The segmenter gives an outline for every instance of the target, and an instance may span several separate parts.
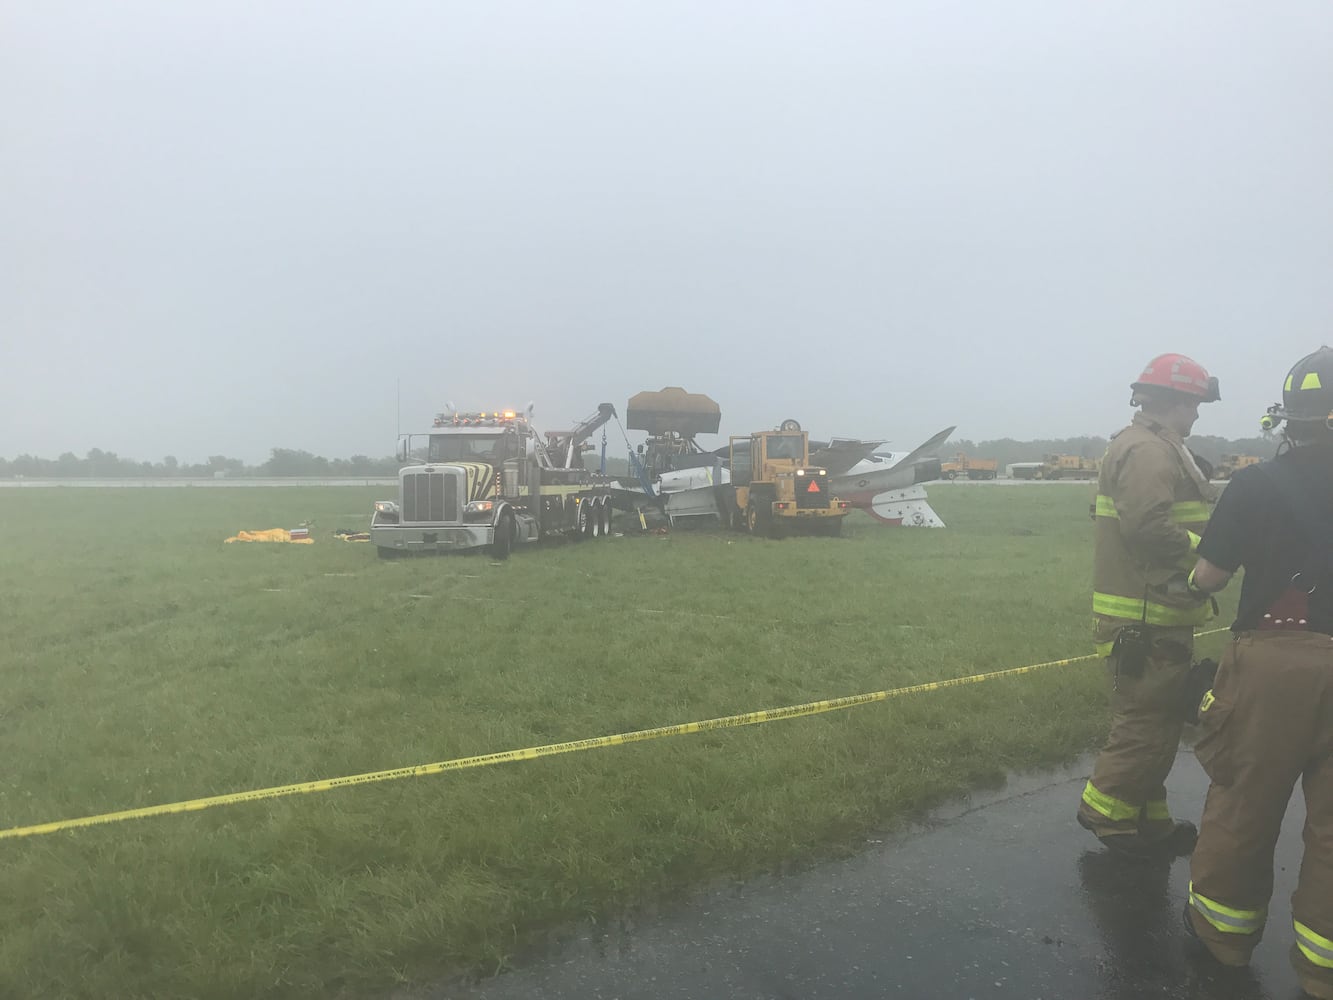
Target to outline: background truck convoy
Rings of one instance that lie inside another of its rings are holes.
[[[530,423],[531,409],[438,414],[431,430],[422,435],[405,435],[399,446],[400,461],[412,457],[415,438],[425,438],[425,461],[400,468],[397,499],[375,501],[370,531],[371,541],[384,559],[412,553],[454,551],[487,548],[495,559],[506,559],[514,546],[558,534],[575,540],[604,538],[610,535],[612,510],[608,476],[586,470],[582,459],[586,438],[616,415],[611,403],[602,403],[596,412],[568,431],[547,432],[545,442]]]
[[[972,458],[959,451],[952,460],[941,463],[941,476],[948,480],[954,480],[961,476],[974,480],[988,480],[995,479],[998,473],[998,460],[994,459]]]

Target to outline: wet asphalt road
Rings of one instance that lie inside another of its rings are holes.
[[[770,1000],[874,997],[1117,1000],[1176,998],[1192,1000],[1295,1000],[1302,995],[1286,957],[1293,939],[1288,900],[1298,873],[1304,812],[1298,787],[1285,822],[1277,857],[1276,886],[1268,930],[1249,972],[1229,973],[1200,958],[1180,927],[1189,863],[1135,862],[1108,855],[1073,819],[1090,760],[1069,769],[1012,778],[1006,788],[937,812],[921,829],[868,842],[864,854],[802,872],[709,891],[657,913],[558,934],[544,953],[526,956],[515,970],[477,984],[452,983],[394,994],[394,1000],[584,1000]],[[1192,754],[1182,751],[1168,784],[1174,814],[1197,821],[1208,784]]]

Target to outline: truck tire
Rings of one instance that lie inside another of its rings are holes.
[[[599,505],[602,527],[602,538],[611,538],[612,530],[613,506],[611,502],[611,498],[609,496],[601,498]]]
[[[391,547],[377,546],[377,553],[380,559],[394,559],[398,558],[400,554],[400,550]]]
[[[949,470],[944,473],[944,478],[950,481],[956,480],[957,476],[957,472],[953,470]]]
[[[601,539],[603,532],[601,505],[595,497],[585,503],[586,513],[586,520],[589,538],[596,540]]]
[[[758,537],[773,538],[778,537],[778,529],[772,511],[773,498],[771,494],[763,493],[756,495],[752,493],[746,512],[748,526],[751,534]]]
[[[489,548],[489,553],[492,558],[498,561],[503,561],[509,558],[513,548],[515,529],[513,517],[506,512],[496,526],[494,538]]]

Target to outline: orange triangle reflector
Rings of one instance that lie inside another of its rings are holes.
[[[811,479],[806,491],[809,493],[819,493],[820,489],[817,480]]]

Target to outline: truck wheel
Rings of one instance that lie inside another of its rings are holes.
[[[613,508],[610,497],[603,497],[599,504],[602,527],[602,537],[607,538],[611,537],[612,531],[612,524]]]
[[[763,499],[750,507],[753,512],[752,533],[761,537],[770,538],[775,538],[779,537],[778,527],[773,516],[769,500]]]
[[[575,510],[573,529],[567,531],[568,536],[572,541],[577,542],[581,541],[588,533],[587,515],[588,513],[587,504],[580,502]]]
[[[586,519],[588,534],[591,539],[596,540],[602,538],[602,520],[601,507],[597,500],[593,499],[585,503]]]
[[[514,541],[514,522],[512,516],[505,513],[496,527],[494,538],[489,550],[491,557],[498,561],[506,560],[511,554]]]
[[[379,546],[376,550],[380,559],[396,559],[400,554],[400,550],[390,547]]]
[[[944,478],[950,481],[956,480],[958,472],[951,470],[944,473]]]

